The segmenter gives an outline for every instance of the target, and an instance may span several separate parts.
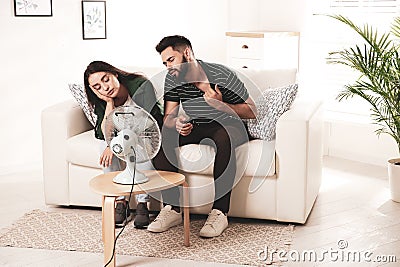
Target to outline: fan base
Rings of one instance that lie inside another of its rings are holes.
[[[133,179],[132,175],[127,168],[126,169],[117,175],[113,178],[113,182],[116,183],[125,185],[140,184],[149,181],[149,178],[144,174],[141,172],[137,170],[135,170],[135,176]]]

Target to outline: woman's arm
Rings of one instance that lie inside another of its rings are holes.
[[[103,120],[101,126],[102,131],[104,138],[105,136],[105,131],[106,133],[105,125],[107,118],[107,117],[115,108],[114,102],[113,100],[108,102],[107,102],[105,111]]]

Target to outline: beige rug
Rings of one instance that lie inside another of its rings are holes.
[[[266,250],[264,248],[289,251],[295,228],[291,225],[267,221],[230,218],[230,223],[228,228],[220,237],[211,239],[200,238],[198,234],[206,218],[202,216],[192,216],[191,221],[190,236],[191,246],[186,248],[183,244],[183,226],[177,226],[163,233],[156,234],[134,228],[132,223],[128,224],[118,240],[116,248],[117,254],[151,257],[167,258],[248,265],[254,265],[258,266],[267,264],[280,265],[280,262],[272,262],[259,252]],[[88,212],[61,212],[33,210],[18,220],[8,229],[2,229],[0,239],[0,246],[73,251],[92,252],[103,253],[103,247],[101,239],[101,212],[97,210]],[[117,228],[116,235],[121,230]]]

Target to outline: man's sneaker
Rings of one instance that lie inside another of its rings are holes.
[[[132,218],[131,213],[129,207],[128,201],[124,199],[120,199],[122,200],[116,200],[115,215],[115,225],[118,227],[122,227],[128,223]]]
[[[159,214],[156,218],[148,227],[148,231],[155,232],[162,232],[168,230],[168,229],[181,223],[182,221],[182,214],[180,211],[179,213],[172,209],[171,205],[167,205],[163,208],[162,208]]]
[[[200,231],[200,236],[205,237],[215,237],[221,235],[224,230],[228,227],[228,221],[227,217],[224,213],[219,210],[215,209],[213,209],[209,214],[207,220],[204,225]]]
[[[136,214],[134,220],[134,226],[137,228],[144,228],[148,226],[150,222],[149,213],[147,206],[147,203],[138,202],[136,209]]]

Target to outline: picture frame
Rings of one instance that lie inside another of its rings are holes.
[[[52,0],[14,0],[14,15],[17,16],[33,17],[36,16],[43,17],[48,16],[52,16]]]
[[[82,36],[84,40],[93,39],[106,39],[107,35],[106,26],[106,1],[82,1]]]

